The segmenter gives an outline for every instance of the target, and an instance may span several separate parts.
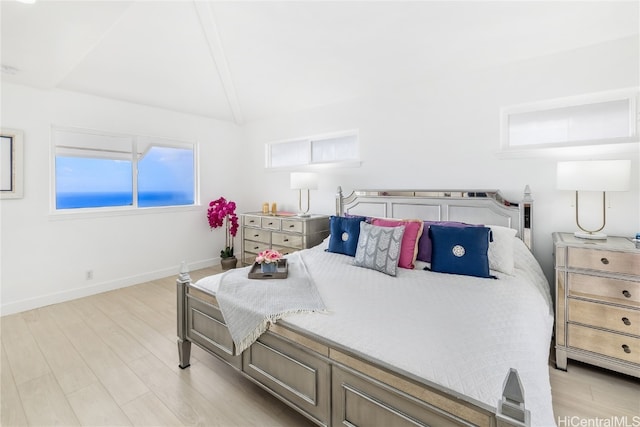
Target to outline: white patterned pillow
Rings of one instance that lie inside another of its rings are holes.
[[[493,241],[489,245],[488,255],[489,263],[489,269],[501,272],[506,274],[513,275],[514,271],[514,238],[517,232],[515,229],[493,225],[488,225],[491,229],[493,237]]]
[[[365,222],[360,222],[360,233],[355,255],[354,265],[379,271],[392,276],[396,276],[400,254],[402,239],[405,230],[405,226],[390,227],[377,226],[369,224]]]

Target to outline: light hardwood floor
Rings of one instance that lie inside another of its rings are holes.
[[[2,426],[84,425],[89,426],[162,426],[185,425],[222,426],[309,426],[313,424],[212,356],[193,345],[191,367],[182,371],[177,365],[175,276],[126,288],[1,318],[1,418]],[[560,425],[571,426],[581,420],[626,418],[630,424],[640,413],[640,382],[635,379],[571,362],[567,373],[550,368],[555,413]],[[193,280],[215,273],[217,269],[205,269],[190,273]]]

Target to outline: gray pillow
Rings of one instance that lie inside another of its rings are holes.
[[[400,254],[402,239],[406,226],[386,227],[372,225],[365,222],[360,222],[360,232],[354,260],[354,265],[379,271],[392,276],[396,276]]]

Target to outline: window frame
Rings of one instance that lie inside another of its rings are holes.
[[[360,154],[359,130],[347,130],[343,131],[289,139],[270,142],[265,144],[265,170],[311,170],[325,168],[352,167],[357,167],[361,165]],[[328,161],[313,160],[313,143],[327,140],[344,138],[347,137],[355,137],[354,150],[357,155],[353,158],[347,158]],[[277,166],[273,166],[272,149],[275,145],[297,143],[300,145],[300,152],[305,154],[306,160],[302,163]]]
[[[504,107],[500,108],[500,139],[499,154],[522,153],[540,153],[558,151],[565,151],[580,147],[589,147],[593,149],[618,150],[630,144],[637,143],[640,117],[638,113],[638,88],[627,88],[623,89],[574,96],[544,100],[535,102]],[[547,111],[561,108],[574,107],[585,105],[592,105],[607,102],[624,100],[628,102],[629,110],[629,136],[623,137],[605,138],[547,143],[511,145],[509,139],[509,118],[514,115],[527,113]]]
[[[0,200],[5,199],[19,199],[24,197],[24,191],[23,187],[24,177],[23,169],[24,165],[24,136],[21,130],[6,128],[0,128],[0,137],[8,140],[8,147],[7,157],[0,155],[1,164],[0,168],[8,168],[10,189],[0,189]]]
[[[199,144],[178,139],[128,133],[122,133],[74,127],[52,125],[50,136],[50,218],[55,219],[73,218],[89,216],[110,216],[126,214],[138,214],[154,212],[194,210],[200,206],[199,175]],[[129,138],[131,142],[131,162],[132,205],[122,206],[110,206],[58,209],[56,205],[57,188],[56,165],[57,146],[55,132],[62,132],[121,138]],[[139,207],[138,202],[138,163],[144,153],[138,151],[138,143],[145,143],[151,140],[155,144],[150,144],[148,148],[155,146],[193,150],[193,189],[194,199],[193,204],[185,205],[151,206]]]

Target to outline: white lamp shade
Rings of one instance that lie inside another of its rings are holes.
[[[318,188],[318,178],[316,173],[292,172],[290,176],[290,189],[305,189],[314,190]]]
[[[628,191],[629,187],[631,170],[631,160],[605,160],[603,161],[578,161],[558,162],[557,167],[557,188],[561,190],[584,191]]]

